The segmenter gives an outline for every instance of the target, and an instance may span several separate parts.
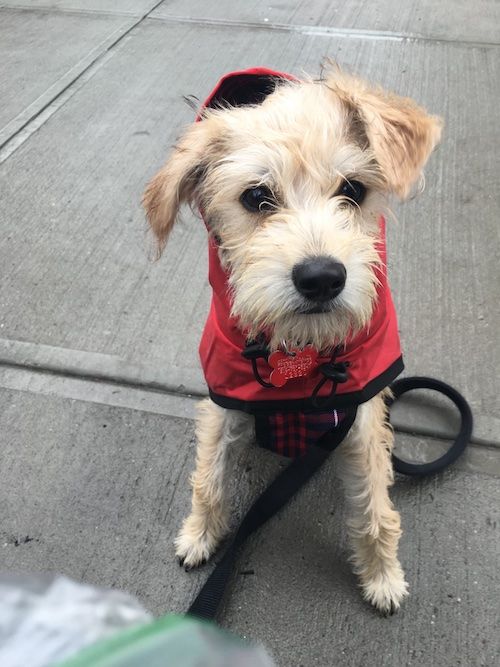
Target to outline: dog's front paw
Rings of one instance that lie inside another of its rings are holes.
[[[203,564],[208,560],[215,551],[220,538],[216,533],[205,526],[200,525],[200,520],[192,515],[185,520],[182,528],[175,540],[176,555],[180,563],[187,571]]]
[[[394,614],[399,608],[404,597],[408,596],[408,585],[404,578],[404,574],[399,564],[397,566],[380,572],[371,579],[362,582],[363,597],[381,612],[385,617]]]

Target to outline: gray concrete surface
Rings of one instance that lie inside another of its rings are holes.
[[[494,77],[498,49],[456,44],[417,42],[404,44],[404,62],[401,42],[367,39],[340,40],[331,36],[319,38],[300,34],[144,21],[97,65],[91,78],[1,165],[0,176],[5,186],[4,207],[5,233],[0,242],[0,253],[8,269],[0,287],[3,337],[148,361],[161,368],[197,369],[197,342],[209,299],[205,265],[205,233],[202,224],[186,215],[185,224],[177,229],[163,262],[150,266],[140,198],[145,182],[162,162],[183,123],[193,116],[182,100],[182,94],[193,93],[201,97],[222,72],[260,62],[299,72],[303,68],[315,71],[323,55],[335,56],[347,66],[417,98],[447,118],[445,140],[427,170],[427,191],[417,200],[397,209],[399,222],[390,227],[391,274],[409,370],[434,374],[460,386],[480,414],[497,415],[500,407],[499,346],[495,344],[498,262],[497,190],[495,164],[500,141],[496,126],[496,100],[500,92],[500,77]],[[26,238],[36,236],[37,253],[25,253]],[[471,363],[471,332],[481,363]],[[481,218],[481,234],[470,218]]]
[[[379,0],[375,2],[368,0],[294,0],[287,2],[270,2],[266,0],[253,0],[236,4],[230,0],[212,4],[199,0],[166,0],[152,13],[152,17],[185,20],[251,24],[255,27],[273,27],[279,29],[290,29],[308,34],[320,36],[324,33],[339,31],[346,34],[362,32],[369,38],[396,38],[400,36],[408,36],[449,41],[461,41],[497,44],[500,33],[500,10],[496,0],[483,0],[473,3],[462,0],[455,0],[438,3],[428,0],[401,2],[397,0]]]
[[[344,509],[332,462],[306,489],[246,546],[237,565],[220,623],[247,637],[263,640],[280,665],[370,665],[375,659],[385,665],[495,665],[498,657],[498,524],[499,490],[497,476],[471,473],[464,464],[436,478],[421,482],[398,478],[392,496],[402,515],[405,530],[400,553],[413,593],[399,614],[391,619],[382,619],[361,600],[347,562]],[[116,586],[133,592],[152,612],[183,611],[207,575],[211,566],[186,574],[176,563],[171,542],[189,503],[188,478],[194,454],[193,426],[190,420],[38,393],[3,389],[1,396],[4,434],[0,480],[3,519],[0,546],[1,567],[19,571],[53,571],[104,586]],[[236,519],[283,463],[269,453],[250,447],[235,456],[230,493],[234,499]]]
[[[58,95],[77,77],[82,73],[95,56],[101,53],[127,28],[131,25],[131,21],[119,16],[56,14],[4,8],[0,25],[0,55],[2,66],[0,73],[0,88],[2,92],[2,104],[0,108],[0,146],[36,116],[54,96]]]
[[[401,551],[413,594],[397,618],[379,619],[360,599],[346,562],[343,503],[330,467],[247,546],[241,558],[221,620],[226,627],[264,642],[283,665],[498,665],[498,476],[500,472],[500,399],[498,181],[499,5],[493,1],[397,2],[243,2],[67,0],[0,1],[0,394],[1,461],[0,472],[0,569],[59,571],[86,581],[127,588],[155,612],[185,609],[211,567],[187,575],[175,565],[171,543],[188,503],[187,479],[194,459],[192,395],[204,393],[195,350],[210,295],[206,282],[205,234],[200,221],[186,214],[160,264],[150,264],[140,197],[145,183],[161,163],[183,124],[193,119],[181,95],[204,96],[222,72],[256,64],[315,73],[324,55],[419,101],[446,119],[444,141],[428,166],[426,192],[405,206],[394,206],[399,222],[390,226],[390,272],[409,372],[428,373],[452,382],[468,396],[479,424],[469,453],[453,470],[426,482],[398,480],[393,494],[406,526]],[[236,455],[233,487],[237,515],[284,463],[253,447]],[[421,431],[417,438],[400,432],[397,445],[411,457],[444,445],[427,434],[449,435],[454,423],[442,409],[415,414],[413,405],[395,417],[400,428]]]

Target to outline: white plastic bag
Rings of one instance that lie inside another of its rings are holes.
[[[0,667],[46,667],[74,654],[82,648],[117,631],[149,620],[151,616],[134,598],[120,591],[99,589],[85,584],[80,584],[60,576],[55,578],[26,575],[0,575]]]

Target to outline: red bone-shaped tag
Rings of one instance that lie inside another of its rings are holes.
[[[274,369],[270,375],[270,382],[276,387],[283,387],[288,380],[307,376],[316,365],[318,354],[314,348],[308,346],[302,350],[294,349],[287,354],[280,351],[276,351],[269,356],[268,363]]]

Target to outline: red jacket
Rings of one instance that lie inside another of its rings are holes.
[[[216,242],[210,237],[209,246],[209,280],[213,290],[211,307],[199,348],[201,363],[212,400],[223,407],[237,409],[252,413],[264,412],[318,410],[318,404],[310,397],[323,377],[319,364],[328,362],[331,358],[320,358],[316,367],[305,377],[288,380],[282,387],[264,387],[257,380],[250,361],[241,355],[247,344],[246,337],[235,319],[230,316],[231,304],[228,292],[228,277],[220,263]],[[379,284],[373,314],[369,325],[342,346],[335,361],[348,362],[347,381],[338,384],[333,396],[331,381],[327,381],[317,394],[319,399],[330,396],[327,408],[350,408],[369,400],[394,380],[403,369],[396,315],[387,280],[386,264],[385,221],[381,216],[378,249],[382,263],[378,271]],[[228,74],[222,78],[203,106],[211,106],[223,100],[235,105],[257,103],[273,90],[275,77],[293,79],[290,75],[261,68]],[[262,358],[257,361],[260,376],[267,381],[271,369],[266,359]],[[321,402],[321,411],[325,411],[325,402]]]

